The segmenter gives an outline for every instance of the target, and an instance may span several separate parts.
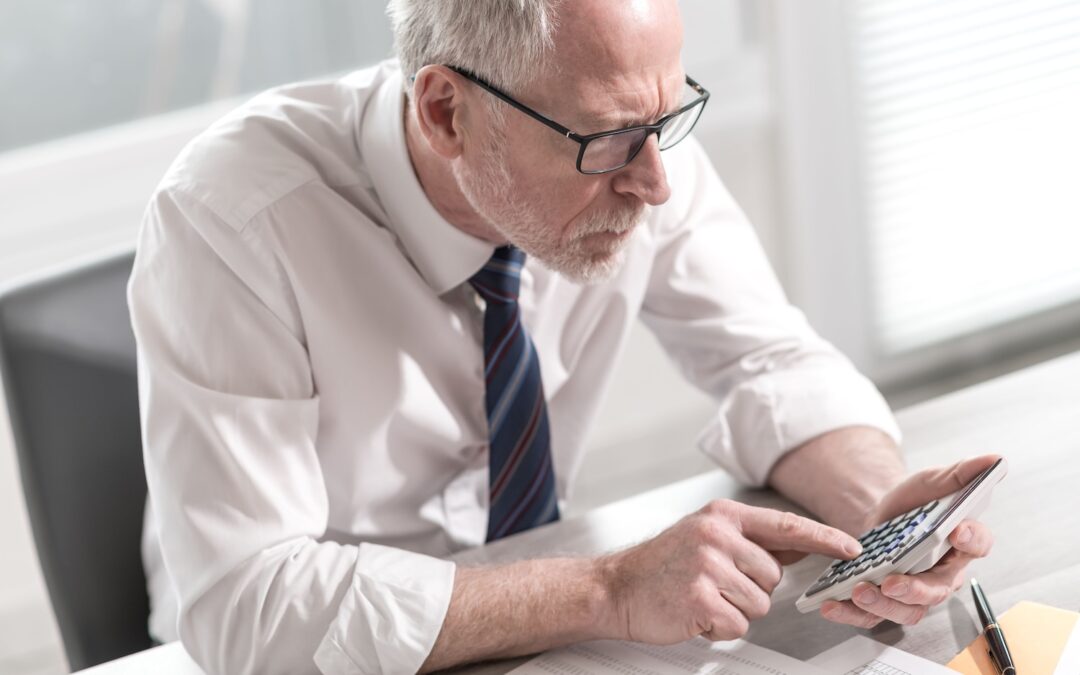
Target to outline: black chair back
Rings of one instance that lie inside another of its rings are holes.
[[[134,346],[125,291],[134,256],[129,252],[13,288],[0,294],[0,371],[36,547],[71,668],[75,671],[152,646],[146,627],[149,609],[140,545],[146,488],[141,449]]]

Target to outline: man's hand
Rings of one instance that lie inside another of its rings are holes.
[[[885,619],[901,624],[914,624],[921,620],[932,606],[940,604],[963,584],[966,566],[973,560],[988,555],[993,543],[992,534],[986,526],[974,520],[963,520],[948,536],[953,548],[931,569],[916,575],[897,574],[886,577],[880,587],[864,582],[853,588],[852,600],[842,602],[828,601],[822,605],[821,612],[825,619],[870,629]],[[913,474],[888,493],[872,514],[868,526],[883,522],[920,505],[948,495],[962,488],[997,461],[997,455],[987,455],[962,461],[949,467],[929,469]]]
[[[782,577],[782,567],[775,554],[796,551],[849,559],[860,553],[858,541],[839,530],[790,513],[755,507],[720,499],[691,514],[651,540],[601,560],[614,603],[614,633],[623,639],[670,645],[700,635],[713,640],[731,640],[746,633],[750,621],[764,616],[770,608],[770,595]]]

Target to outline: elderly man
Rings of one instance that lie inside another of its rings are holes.
[[[153,602],[152,633],[160,640],[179,639],[206,671],[223,673],[408,672],[536,651],[594,637],[671,643],[702,635],[717,641],[737,637],[767,611],[784,563],[807,551],[848,558],[859,552],[852,532],[965,484],[992,460],[983,458],[905,478],[894,421],[876,390],[813,331],[784,298],[748,225],[689,133],[709,96],[680,66],[681,24],[675,0],[395,0],[390,6],[400,58],[331,82],[286,86],[257,97],[190,143],[168,173],[147,210],[129,292],[139,358],[149,502],[144,552]],[[701,448],[748,485],[770,485],[831,525],[726,501],[712,502],[648,542],[598,558],[548,558],[480,568],[456,567],[445,555],[559,519],[580,461],[587,431],[631,325],[638,316],[654,332],[690,380],[716,397],[719,414],[702,436]],[[988,553],[991,536],[978,522],[964,522],[951,534],[955,550],[928,572],[857,589],[853,601],[824,605],[825,619],[866,627],[883,620],[912,624],[959,585],[967,560]]]

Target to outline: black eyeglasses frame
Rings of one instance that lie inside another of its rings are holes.
[[[506,103],[565,137],[578,143],[579,147],[576,163],[576,170],[585,175],[597,175],[619,170],[630,164],[644,146],[650,135],[656,134],[659,141],[661,128],[672,119],[699,105],[703,107],[710,97],[710,93],[698,83],[687,75],[685,79],[688,86],[698,93],[698,97],[678,110],[662,117],[653,124],[638,125],[583,135],[577,133],[520,102],[466,69],[450,65],[446,67],[469,80]],[[624,163],[616,167],[595,171],[582,170],[582,161],[588,144],[597,139],[641,130],[647,131],[643,141],[627,159]],[[700,117],[700,112],[686,134],[690,133]]]

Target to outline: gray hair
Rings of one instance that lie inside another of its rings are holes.
[[[387,11],[393,26],[396,50],[406,82],[406,92],[411,96],[410,78],[423,66],[431,64],[454,65],[470,71],[500,89],[515,91],[528,84],[540,71],[553,44],[553,35],[556,23],[555,11],[562,0],[390,0]]]

